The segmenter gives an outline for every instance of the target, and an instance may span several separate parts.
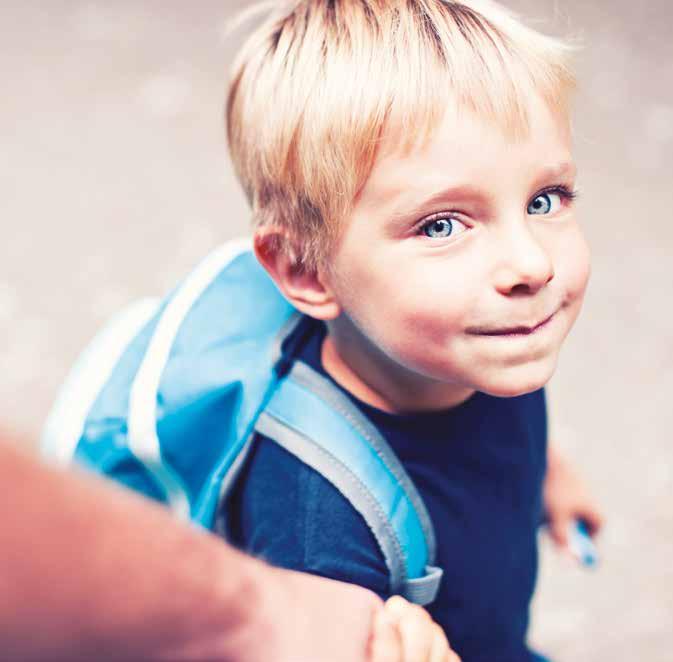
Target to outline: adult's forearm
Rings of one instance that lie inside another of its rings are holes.
[[[380,600],[365,590],[323,579],[274,569],[234,550],[210,534],[176,522],[167,511],[134,494],[96,478],[51,470],[0,442],[0,478],[4,490],[0,510],[0,647],[4,658],[39,659],[216,659],[240,662],[295,662],[312,660],[364,662],[372,618]]]
[[[246,619],[248,602],[255,599],[255,562],[203,534],[184,526],[178,526],[168,513],[139,497],[101,481],[50,470],[4,444],[0,448],[0,480],[4,490],[1,505],[0,556],[0,647],[6,655],[75,655],[85,658],[110,656],[173,653],[187,647],[201,647],[205,652],[210,644],[222,650],[222,641]]]

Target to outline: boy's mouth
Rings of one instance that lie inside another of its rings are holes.
[[[476,327],[467,329],[468,333],[473,335],[490,336],[519,336],[532,334],[546,326],[552,319],[558,311],[556,311],[538,323],[530,326],[524,325],[514,327],[500,328]]]

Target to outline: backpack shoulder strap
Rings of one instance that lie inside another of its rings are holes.
[[[390,574],[390,591],[418,604],[427,605],[435,599],[443,572],[435,566],[435,534],[429,515],[418,492],[396,456],[381,434],[345,395],[328,380],[301,361],[295,361],[287,377],[279,385],[256,424],[256,430],[275,441],[326,478],[345,496],[362,516],[372,531],[383,554]]]

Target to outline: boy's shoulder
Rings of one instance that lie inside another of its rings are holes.
[[[249,455],[227,502],[228,536],[231,542],[248,552],[260,556],[272,564],[291,569],[305,571],[365,586],[383,596],[388,593],[389,575],[385,561],[374,536],[364,519],[340,491],[326,478],[269,438],[257,433]]]

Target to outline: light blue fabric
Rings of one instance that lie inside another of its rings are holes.
[[[193,303],[181,323],[162,374],[156,398],[155,421],[162,463],[182,479],[192,518],[208,528],[212,527],[221,481],[250,434],[255,418],[275,384],[273,367],[277,351],[278,334],[295,312],[280,294],[250,251],[245,251],[227,263]],[[130,390],[150,344],[157,341],[156,330],[164,312],[180,291],[180,286],[169,296],[156,314],[129,345],[88,413],[75,454],[77,460],[155,499],[167,502],[167,496],[149,463],[134,455],[127,442]]]

